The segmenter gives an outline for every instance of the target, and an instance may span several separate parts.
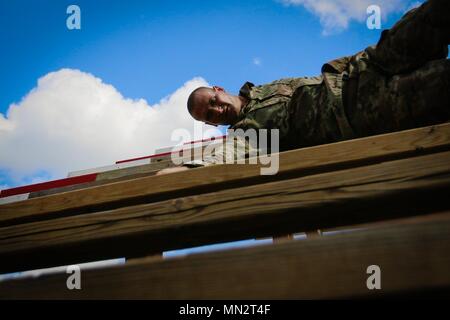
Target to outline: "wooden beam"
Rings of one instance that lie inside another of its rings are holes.
[[[422,215],[416,215],[385,220],[369,221],[371,222],[353,224],[349,226],[350,225],[331,228],[326,228],[321,230],[321,236],[333,233],[345,232],[349,231],[370,229],[404,225],[407,224],[417,224],[429,222],[436,221],[450,220],[450,211],[444,211],[430,214]]]
[[[94,170],[94,173],[71,177],[64,179],[40,183],[45,187],[38,190],[40,191],[30,191],[28,199],[45,196],[92,187],[103,185],[110,183],[134,179],[138,178],[151,176],[160,170],[172,167],[180,166],[171,162],[170,155],[165,159],[158,159],[148,164],[104,171],[97,173]],[[51,185],[56,185],[61,181],[67,181],[69,184],[70,180],[74,180],[74,183],[59,187],[50,187]],[[182,161],[191,161],[192,157],[182,157]],[[90,176],[95,178],[88,182],[84,182],[83,180],[87,180]],[[196,153],[196,149],[203,149],[201,148],[194,148],[192,151],[192,155]],[[16,188],[26,190],[27,186]],[[46,183],[49,187],[46,188],[45,188]],[[83,182],[75,182],[78,180]]]
[[[133,261],[123,266],[81,272],[81,290],[70,290],[66,289],[67,274],[45,276],[36,279],[14,280],[0,283],[0,299],[192,299],[325,299],[383,297],[417,295],[428,298],[435,292],[450,294],[450,221],[385,228],[379,228],[362,232],[323,237],[315,241],[292,241],[275,245],[268,245],[222,252],[198,254],[181,259],[170,259],[158,261]],[[368,290],[367,285],[367,268],[372,265],[380,266],[381,290]]]
[[[30,193],[29,198],[34,198],[52,195],[60,193],[95,187],[112,183],[146,177],[156,174],[159,170],[176,166],[170,161],[162,161],[159,162],[133,167],[125,168],[109,171],[98,173],[95,181],[57,188],[54,188]]]
[[[27,200],[17,203],[4,204],[0,206],[0,225],[6,225],[52,218],[55,214],[62,215],[78,214],[84,212],[90,212],[142,203],[153,202],[183,196],[204,193],[233,187],[278,180],[283,178],[333,170],[337,168],[348,167],[422,154],[450,148],[450,123],[434,126],[375,136],[280,153],[280,170],[276,176],[260,176],[260,165],[218,165],[165,175],[147,177],[104,185],[83,190],[79,190]]]
[[[288,241],[294,240],[294,235],[292,234],[286,234],[284,235],[274,236],[272,240],[273,240],[273,243],[280,243]]]
[[[74,184],[62,187],[41,190],[32,192],[29,195],[29,199],[33,198],[45,196],[92,187],[103,185],[111,183],[155,175],[159,170],[179,166],[172,161],[170,155],[169,155],[162,159],[157,159],[148,164],[129,167],[105,171],[97,173],[94,181],[90,182]],[[199,149],[203,151],[204,147],[201,147],[192,149],[190,155],[188,152],[188,156],[182,157],[182,161],[189,161],[193,160],[192,157]],[[69,178],[70,179],[76,179],[77,177]]]
[[[450,208],[448,197],[450,189],[450,151],[418,157],[385,162],[368,166],[336,171],[235,189],[116,209],[108,211],[81,215],[0,228],[0,271],[5,272],[67,264],[126,256],[138,256],[199,245],[305,231],[427,213]]]
[[[311,240],[320,238],[322,235],[322,231],[320,229],[308,231],[305,232],[307,239]]]

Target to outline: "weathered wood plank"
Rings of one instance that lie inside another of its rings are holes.
[[[82,183],[72,185],[63,187],[43,190],[30,193],[29,198],[33,198],[57,194],[59,193],[66,192],[103,185],[110,183],[128,180],[155,175],[160,170],[172,167],[179,166],[172,161],[170,155],[169,155],[162,158],[157,159],[148,164],[129,167],[99,172],[97,175],[96,180],[92,182]],[[199,150],[204,150],[203,146],[198,148],[194,148],[185,156],[180,158],[184,161],[189,161],[193,160],[192,157]]]
[[[108,171],[97,174],[97,177],[95,181],[86,183],[79,184],[58,188],[49,189],[30,193],[29,198],[34,198],[57,194],[60,193],[94,187],[111,183],[134,179],[138,178],[151,176],[157,173],[159,170],[175,166],[172,161],[163,161],[139,166]]]
[[[384,220],[373,221],[364,223],[353,224],[350,226],[343,226],[332,228],[327,228],[320,230],[320,235],[324,235],[324,233],[328,233],[357,230],[361,230],[365,229],[389,227],[402,225],[409,224],[417,224],[429,222],[436,221],[450,220],[450,211],[444,211],[430,214],[422,215],[417,215]]]
[[[280,154],[280,170],[276,176],[261,176],[259,165],[219,165],[159,176],[147,177],[104,185],[83,190],[79,190],[27,200],[19,203],[0,205],[0,225],[9,225],[29,221],[52,218],[54,213],[60,214],[77,214],[84,212],[92,212],[104,209],[162,200],[177,197],[214,191],[233,187],[278,180],[291,175],[304,175],[311,172],[333,170],[337,167],[349,166],[415,155],[450,148],[450,123],[436,126],[416,129],[308,148],[285,152]]]
[[[106,211],[0,228],[0,271],[4,272],[66,264],[123,256],[149,255],[157,252],[210,243],[288,234],[298,232],[393,218],[401,216],[429,213],[449,208],[448,196],[450,191],[450,151],[349,169],[240,188]]]
[[[297,240],[278,244],[221,252],[193,255],[183,259],[171,259],[159,261],[133,261],[123,266],[81,272],[81,290],[68,290],[66,286],[67,274],[53,275],[35,279],[16,280],[0,283],[0,299],[28,298],[35,299],[115,299],[119,298],[148,299],[304,299],[370,297],[422,293],[426,298],[434,290],[446,289],[447,297],[450,293],[450,221],[439,222],[383,228],[334,236],[328,236],[308,241]],[[381,290],[367,290],[367,267],[377,265],[381,270]]]

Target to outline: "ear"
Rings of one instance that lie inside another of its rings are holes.
[[[225,92],[225,91],[222,87],[218,86],[214,86],[212,87],[214,91],[221,91]]]

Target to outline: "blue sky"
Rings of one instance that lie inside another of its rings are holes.
[[[210,82],[220,84],[232,91],[237,91],[244,81],[250,80],[256,83],[263,83],[283,77],[292,76],[314,75],[319,73],[321,64],[332,58],[351,54],[377,41],[380,31],[367,29],[364,23],[354,22],[349,29],[336,35],[321,36],[322,27],[318,18],[301,7],[286,6],[279,2],[271,0],[223,1],[104,1],[74,1],[52,0],[28,1],[21,0],[9,1],[1,0],[0,38],[2,49],[0,86],[2,90],[0,97],[0,112],[4,113],[10,103],[18,101],[35,86],[38,78],[49,72],[64,68],[74,68],[89,72],[112,84],[126,97],[146,99],[150,102],[156,102],[194,76],[202,76]],[[70,31],[65,27],[66,9],[70,3],[78,3],[82,13],[82,29]],[[383,27],[388,27],[398,18],[399,14],[391,14]],[[254,58],[261,58],[261,66],[252,64]]]
[[[143,110],[150,108],[159,109],[168,123],[183,108],[182,103],[194,86],[207,83],[220,85],[235,94],[246,80],[261,84],[281,78],[319,75],[322,64],[332,59],[353,54],[377,42],[382,30],[369,30],[366,26],[364,4],[379,4],[383,12],[382,29],[390,28],[410,6],[419,3],[414,0],[322,0],[336,6],[336,11],[321,11],[312,0],[171,1],[131,0],[124,1],[108,0],[0,0],[0,151],[0,189],[20,185],[63,177],[68,171],[110,164],[116,160],[145,155],[155,148],[166,146],[172,127],[167,124],[145,131],[132,123],[139,122],[154,124]],[[66,9],[71,3],[81,7],[81,30],[67,30],[66,25]],[[78,113],[85,115],[91,112],[108,120],[96,122],[89,117],[77,117]],[[54,116],[67,98],[75,101],[63,107],[63,115]],[[110,103],[126,109],[124,114],[107,107]],[[102,132],[106,134],[92,143],[89,138]],[[136,132],[145,137],[138,144]],[[17,104],[14,116],[10,108],[11,104]],[[81,70],[61,73],[61,69]],[[125,119],[129,109],[133,119]],[[16,130],[12,139],[6,135]],[[117,130],[119,135],[107,140]],[[38,79],[47,78],[38,86]],[[240,246],[255,242],[243,241]],[[84,93],[85,99],[75,99]],[[237,245],[218,245],[223,248]],[[181,254],[169,252],[167,256]],[[41,93],[26,100],[34,93]],[[55,127],[54,122],[64,123]],[[60,92],[60,98],[52,100]],[[145,148],[147,141],[151,148]],[[164,112],[171,108],[176,111]],[[27,127],[37,127],[26,131]],[[290,2],[298,5],[285,5]]]
[[[310,0],[297,0],[298,5],[287,5],[282,1],[269,0],[227,1],[156,1],[130,0],[126,1],[102,0],[91,1],[39,0],[0,0],[0,40],[2,47],[0,62],[0,112],[6,120],[9,106],[15,102],[21,108],[29,107],[21,104],[22,99],[32,90],[36,90],[38,79],[63,68],[79,70],[94,76],[111,86],[125,98],[144,99],[150,107],[161,102],[162,98],[169,97],[191,79],[200,77],[210,84],[217,84],[236,94],[245,80],[260,84],[286,77],[310,76],[319,74],[322,64],[334,58],[355,53],[376,42],[382,30],[370,30],[366,27],[365,14],[347,8],[336,14],[347,19],[348,23],[326,31],[325,20],[331,18],[315,10]],[[18,148],[29,149],[25,144],[16,143],[0,152],[17,154],[5,160],[0,157],[0,186],[13,186],[29,182],[60,178],[63,172],[76,168],[68,164],[53,171],[52,165],[43,165],[52,162],[35,150],[33,154],[19,153]],[[386,6],[381,28],[389,28],[403,13],[405,9],[418,1],[402,0],[369,2]],[[66,25],[66,8],[71,4],[77,4],[81,9],[81,30],[67,30]],[[42,153],[57,153],[50,145],[60,131],[48,129],[27,134],[36,136],[38,132],[46,132],[46,137],[40,137]],[[115,160],[112,156],[97,162],[93,160],[83,162],[84,167]],[[134,150],[113,155],[132,157],[140,154]],[[342,7],[359,1],[338,0]],[[78,132],[74,132],[64,145],[70,146],[69,141],[75,140]],[[32,159],[28,163],[16,161],[19,157]],[[13,167],[16,162],[22,163],[20,168]],[[21,139],[31,139],[22,133]],[[36,166],[29,165],[34,158]],[[66,153],[58,147],[59,153]],[[77,127],[84,125],[78,122]]]

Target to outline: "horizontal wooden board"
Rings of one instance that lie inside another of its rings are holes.
[[[116,161],[116,164],[120,164],[147,159],[149,159],[151,162],[170,159],[173,153],[178,153],[178,151],[174,151],[176,147],[176,145],[156,150],[157,154],[146,156],[124,160]],[[212,139],[208,139],[188,142],[183,144],[183,149],[187,150],[192,149],[192,154],[194,149],[202,149],[209,145],[213,144],[222,143],[223,138],[227,136],[219,137]]]
[[[314,172],[335,170],[336,168],[349,167],[396,158],[406,157],[449,148],[450,144],[450,123],[436,126],[416,129],[307,148],[280,153],[280,170],[276,176],[260,176],[260,165],[218,165],[165,175],[147,177],[124,181],[81,190],[77,190],[28,200],[17,203],[0,205],[0,225],[9,225],[22,222],[40,220],[54,217],[53,213],[66,214],[76,214],[135,204],[151,202],[188,195],[197,194],[252,184],[278,180],[288,177],[305,175]]]
[[[150,160],[145,160],[144,158],[144,160],[129,162],[122,164],[116,164],[92,168],[73,171],[72,171],[68,173],[68,177],[73,177],[87,174],[104,172],[114,170],[136,166],[148,164],[150,163]]]
[[[391,227],[318,238],[313,240],[300,240],[251,248],[194,255],[181,259],[154,260],[150,262],[136,260],[122,266],[81,272],[81,290],[68,290],[66,286],[68,274],[52,275],[34,279],[14,280],[0,283],[0,299],[7,299],[159,299],[322,299],[384,297],[418,295],[427,298],[434,292],[450,294],[450,221]],[[368,268],[376,264],[380,269],[381,290],[371,290],[367,289]]]
[[[156,174],[160,170],[175,166],[172,161],[162,161],[149,164],[120,169],[98,173],[95,181],[58,188],[55,188],[33,192],[31,193],[29,198],[34,198],[57,194],[60,193],[89,188],[103,185],[116,182],[151,176]]]
[[[153,162],[149,164],[136,166],[106,171],[97,174],[95,181],[67,186],[58,188],[53,188],[30,193],[29,198],[33,198],[57,194],[59,193],[66,192],[99,186],[111,183],[145,177],[153,176],[159,171],[163,169],[179,166],[169,159],[161,161]],[[186,162],[192,160],[189,158],[182,158]]]
[[[49,181],[37,184],[18,187],[10,189],[2,190],[0,196],[0,204],[5,203],[10,203],[16,201],[8,201],[2,202],[3,197],[22,194],[28,191],[29,197],[16,198],[22,200],[28,199],[65,192],[87,188],[102,185],[109,183],[144,177],[153,175],[158,171],[163,169],[178,166],[170,159],[170,155],[167,159],[157,159],[147,164],[138,165],[139,161],[133,161],[134,165],[130,165],[123,168],[118,168],[118,166],[123,166],[131,162],[126,162],[112,166],[95,169],[89,170],[85,170],[86,174],[79,174],[74,173],[67,178],[58,180]],[[190,156],[182,158],[182,160],[187,162],[192,160]],[[110,170],[104,170],[108,168]]]
[[[450,191],[450,151],[393,161],[263,184],[180,198],[153,203],[121,208],[107,211],[36,222],[0,228],[0,271],[5,272],[89,261],[124,256],[137,256],[203,244],[285,234],[399,217],[403,216],[429,213],[449,208],[448,195]]]
[[[95,181],[98,175],[94,173],[95,174],[90,174],[79,176],[61,179],[39,183],[7,189],[1,190],[0,194],[0,198],[29,193],[37,191],[50,189],[79,184],[89,182]]]
[[[28,193],[24,193],[20,194],[6,197],[1,197],[0,200],[0,205],[10,203],[26,200],[29,198],[30,194]]]

